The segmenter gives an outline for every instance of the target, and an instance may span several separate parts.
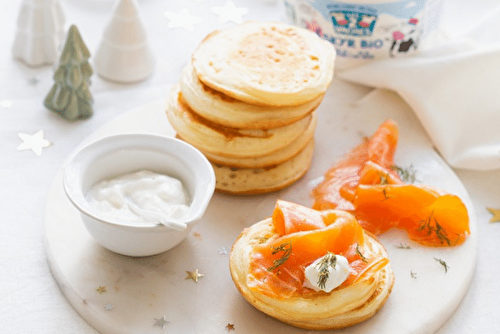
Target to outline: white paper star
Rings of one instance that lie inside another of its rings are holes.
[[[219,249],[219,254],[223,255],[227,255],[228,253],[228,252],[226,248],[227,247],[223,247]]]
[[[107,304],[105,304],[104,307],[105,311],[112,311],[114,309],[114,305],[113,305],[109,303]]]
[[[51,142],[43,138],[44,134],[43,130],[39,130],[39,131],[32,135],[21,133],[18,134],[19,138],[24,142],[17,147],[17,151],[26,150],[32,150],[37,156],[41,156],[42,152],[42,149],[47,147],[51,145]]]
[[[189,31],[193,31],[195,27],[195,24],[198,24],[202,22],[201,18],[190,14],[188,10],[184,8],[178,13],[168,11],[164,12],[164,16],[169,19],[168,28],[183,28]]]
[[[247,8],[240,8],[236,7],[232,1],[227,1],[224,6],[220,7],[213,7],[212,10],[215,14],[219,16],[218,20],[220,24],[221,23],[225,23],[231,21],[235,23],[241,23],[245,20],[241,17],[249,12]]]
[[[39,80],[38,78],[34,77],[33,77],[28,80],[28,84],[32,86],[36,86],[38,84]]]
[[[7,109],[11,107],[12,105],[12,101],[8,100],[4,100],[0,102],[1,107],[5,109]]]
[[[163,329],[165,329],[166,325],[170,324],[168,323],[170,322],[166,320],[166,316],[162,316],[164,317],[158,319],[156,318],[155,317],[155,322],[154,326],[157,326]]]

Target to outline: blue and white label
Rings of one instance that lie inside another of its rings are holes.
[[[335,33],[353,36],[371,36],[375,26],[378,14],[377,10],[374,8],[362,5],[356,5],[335,2],[327,5],[328,10],[329,9]]]
[[[361,60],[380,59],[410,54],[417,50],[423,38],[436,27],[442,0],[409,0],[385,2],[381,1],[366,1],[307,0],[284,0],[287,17],[294,24],[312,30],[321,37],[331,42],[336,48],[339,60]]]

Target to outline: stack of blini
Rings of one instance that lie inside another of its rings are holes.
[[[230,29],[215,31],[205,37],[194,52],[190,63],[184,68],[180,82],[169,94],[166,112],[170,123],[177,133],[178,137],[202,151],[213,165],[216,176],[216,190],[232,194],[259,194],[281,189],[293,183],[306,173],[310,165],[314,148],[314,134],[317,121],[315,112],[332,80],[335,56],[334,46],[310,31],[281,23],[247,22]]]

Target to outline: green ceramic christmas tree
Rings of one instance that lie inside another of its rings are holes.
[[[57,70],[54,73],[53,78],[55,82],[45,99],[44,104],[48,109],[61,114],[61,116],[69,120],[83,119],[92,116],[93,112],[92,106],[93,99],[89,90],[90,78],[93,73],[92,69],[88,61],[90,57],[90,52],[84,43],[80,34],[75,25],[72,25],[69,30],[65,45],[60,58]]]

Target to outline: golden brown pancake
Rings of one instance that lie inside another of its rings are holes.
[[[244,230],[233,245],[230,256],[230,271],[234,282],[239,291],[247,301],[259,310],[281,321],[300,328],[316,330],[338,329],[354,325],[371,317],[382,307],[392,290],[394,282],[394,275],[389,265],[373,273],[356,283],[335,289],[328,293],[319,292],[315,295],[305,297],[297,296],[280,299],[270,297],[250,288],[247,284],[247,277],[249,273],[250,255],[254,246],[260,243],[263,238],[268,238],[276,233],[270,217]],[[376,254],[387,257],[387,252],[374,236],[365,231],[366,250],[365,254],[368,258]]]
[[[230,128],[205,119],[193,112],[183,99],[177,84],[170,93],[167,101],[166,114],[171,125],[182,139],[204,152],[224,157],[241,158],[252,158],[270,154],[282,149],[289,145],[307,131],[309,127],[316,125],[315,112],[296,122],[285,126],[266,130],[254,129],[244,129]]]
[[[192,64],[197,77],[206,85],[233,98],[253,104],[281,106],[291,106],[303,104],[317,98],[325,92],[333,77],[336,53],[332,44],[308,30],[282,23],[249,21],[229,29],[215,31],[208,35],[199,45],[192,55]]]
[[[238,100],[211,88],[200,81],[194,72],[190,63],[184,68],[180,84],[183,100],[199,115],[206,119],[225,126],[243,129],[268,129],[288,125],[301,119],[314,111],[323,99],[323,94],[308,102],[295,106],[288,106],[280,107],[250,104]]]
[[[261,168],[241,168],[219,165],[212,162],[216,177],[216,190],[226,193],[242,195],[255,195],[280,190],[292,184],[302,177],[307,171],[310,165],[314,149],[314,140],[311,140],[305,148],[293,157],[279,164]]]

